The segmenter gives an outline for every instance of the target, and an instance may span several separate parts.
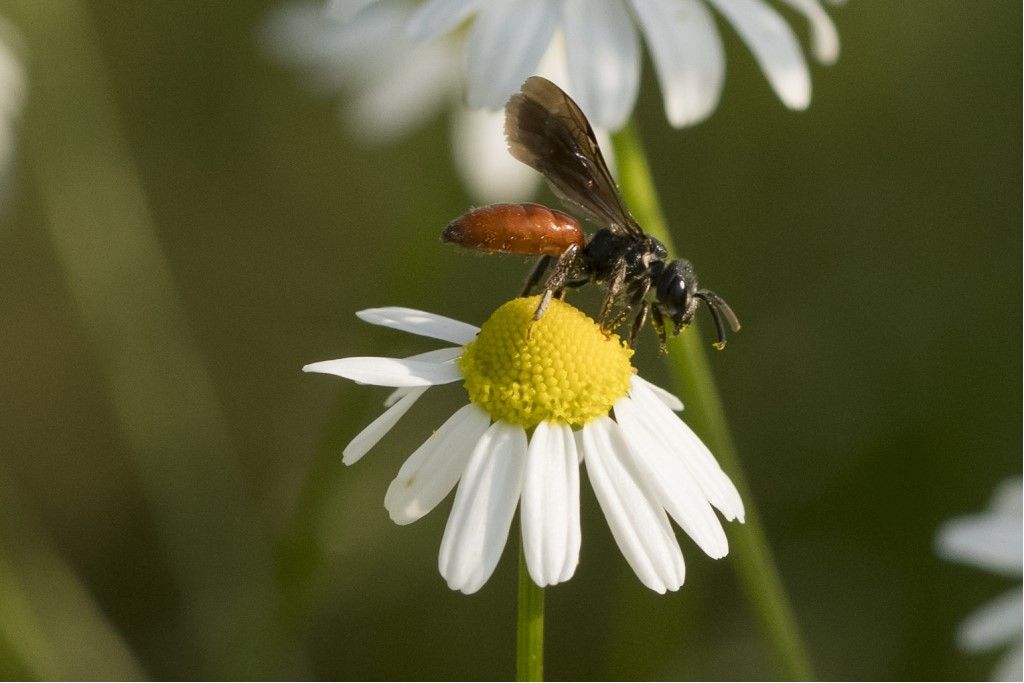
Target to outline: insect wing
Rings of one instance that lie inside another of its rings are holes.
[[[618,234],[640,236],[644,233],[626,208],[608,169],[590,124],[577,104],[555,84],[544,78],[534,75],[524,83],[520,92],[512,96],[506,106],[505,133],[511,155],[543,174],[557,195],[569,205],[576,207],[594,221]]]

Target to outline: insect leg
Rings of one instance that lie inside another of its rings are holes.
[[[538,321],[543,315],[549,305],[555,291],[563,289],[575,263],[579,247],[571,244],[559,257],[545,283],[543,295],[533,317],[533,322]]]
[[[632,311],[642,304],[646,296],[652,285],[652,279],[646,278],[632,289],[622,309],[607,329],[612,330],[616,329],[628,318]],[[636,334],[640,328],[637,325],[637,330],[631,333],[630,338],[630,345],[632,348]],[[640,313],[646,318],[646,309]]]
[[[663,313],[663,308],[660,302],[655,301],[651,306],[652,322],[659,340],[659,349],[662,354],[667,353],[667,339]]]
[[[642,282],[632,293],[628,301],[624,312],[627,316],[629,312],[638,307],[640,308],[631,326],[629,337],[629,343],[630,347],[635,347],[635,340],[647,317],[649,306],[644,300],[652,285],[652,280],[646,277]]]
[[[610,325],[607,324],[612,309],[625,280],[627,265],[625,259],[620,259],[617,264],[615,271],[607,291],[599,314],[599,318],[602,327],[606,332],[616,329],[621,321],[621,315],[616,317],[616,320]]]
[[[631,326],[628,343],[631,348],[635,348],[635,342],[638,335],[646,320],[650,306],[647,302],[643,302]]]
[[[544,255],[537,260],[528,276],[520,296],[525,297],[530,295],[533,289],[540,281],[543,275],[550,265],[554,258],[548,255]]]

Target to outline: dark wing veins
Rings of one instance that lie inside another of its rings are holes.
[[[512,96],[506,106],[505,133],[511,155],[543,174],[557,195],[566,203],[577,208],[598,224],[622,236],[641,237],[644,233],[625,206],[604,160],[592,128],[578,105],[560,88],[548,80],[534,75],[524,83],[520,92]]]

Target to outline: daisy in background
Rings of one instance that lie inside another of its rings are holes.
[[[466,99],[470,107],[499,109],[524,79],[533,74],[556,37],[564,36],[567,64],[567,83],[560,83],[596,125],[613,131],[623,126],[632,111],[638,91],[641,62],[640,33],[644,37],[658,76],[668,119],[677,128],[704,120],[717,105],[724,79],[725,59],[714,13],[724,18],[746,43],[781,101],[792,109],[805,109],[810,102],[810,79],[807,65],[794,31],[767,0],[425,0],[408,24],[408,33],[419,42],[430,42],[468,23],[465,39]],[[817,0],[781,0],[777,3],[795,10],[810,21],[813,54],[822,63],[833,63],[838,56],[839,44],[835,27]],[[339,0],[340,6],[367,5],[367,0]]]
[[[1024,499],[1020,477],[1004,480],[996,489],[987,511],[980,514],[955,518],[941,527],[936,538],[937,552],[948,559],[1020,580],[1022,576],[1024,545]],[[1010,646],[992,675],[993,680],[1020,681],[1024,675],[1024,655],[1022,651],[1022,610],[1024,606],[1024,590],[1018,586],[973,612],[959,627],[957,637],[958,645],[967,652],[982,652]]]
[[[343,124],[356,138],[370,144],[386,144],[431,122],[445,109],[451,109],[451,134],[453,161],[464,186],[477,202],[528,201],[540,186],[540,176],[508,155],[502,131],[503,113],[464,106],[460,82],[461,58],[457,39],[447,37],[421,44],[410,39],[405,28],[417,9],[411,2],[386,0],[357,11],[311,3],[284,5],[271,15],[265,24],[263,43],[275,59],[302,70],[314,90],[329,96],[341,90],[348,95],[341,111]],[[558,66],[554,64],[546,71],[554,76]]]
[[[458,410],[407,459],[386,493],[384,504],[394,522],[408,525],[430,512],[458,485],[441,544],[438,569],[451,588],[469,594],[478,591],[494,571],[503,550],[518,505],[527,567],[532,580],[541,587],[567,581],[575,572],[581,548],[579,469],[582,463],[619,548],[643,584],[660,593],[677,589],[684,583],[684,559],[669,520],[670,516],[706,554],[716,559],[728,554],[727,540],[715,508],[728,520],[743,520],[744,508],[736,489],[706,447],[674,413],[683,407],[676,397],[640,378],[630,363],[632,352],[616,335],[607,336],[593,320],[568,304],[555,299],[540,321],[531,322],[539,297],[515,299],[499,308],[481,328],[433,314],[404,308],[368,309],[356,314],[364,321],[455,344],[407,358],[352,357],[309,364],[303,370],[336,375],[361,383],[397,388],[385,402],[387,410],[354,438],[344,451],[343,462],[353,465],[369,451],[431,386],[462,382],[469,402]]]
[[[672,126],[681,127],[701,122],[715,110],[724,83],[725,57],[716,14],[743,38],[780,100],[791,109],[807,108],[811,92],[808,64],[793,29],[768,0],[427,0],[416,5],[406,0],[336,0],[325,4],[286,5],[270,16],[264,30],[264,44],[277,59],[302,69],[322,92],[346,91],[349,101],[345,115],[349,127],[365,139],[388,140],[424,124],[449,104],[453,109],[452,141],[456,164],[468,189],[481,201],[527,199],[537,186],[537,177],[508,159],[502,138],[500,109],[529,75],[541,74],[558,84],[577,102],[597,129],[616,131],[629,119],[639,90],[643,35],[660,83],[666,114]],[[839,44],[836,28],[818,0],[779,0],[775,3],[804,16],[810,25],[812,56],[822,64],[831,64],[838,58]]]

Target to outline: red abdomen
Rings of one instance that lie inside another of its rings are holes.
[[[477,250],[515,254],[560,256],[570,245],[585,246],[586,238],[578,221],[568,214],[537,204],[526,203],[522,204],[495,204],[471,210],[448,225],[442,233],[442,240]]]

